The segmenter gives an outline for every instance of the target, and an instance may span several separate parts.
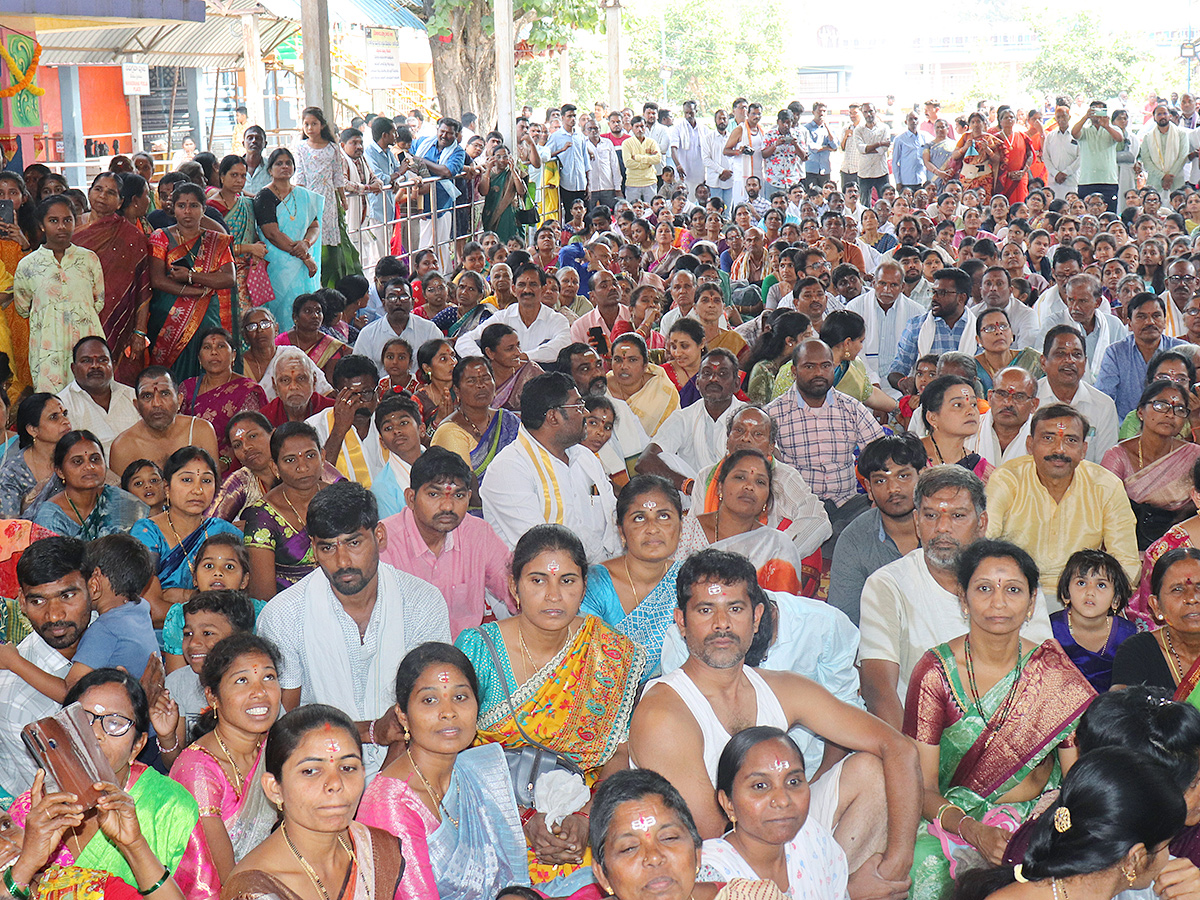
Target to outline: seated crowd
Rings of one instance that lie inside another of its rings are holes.
[[[49,267],[89,268],[67,199],[41,201],[17,272],[19,315],[0,318],[13,430],[0,456],[0,617],[0,864],[9,900],[153,896],[154,900],[534,900],[539,897],[699,900],[1024,898],[1200,897],[1200,344],[1193,250],[1154,188],[1135,193],[1125,217],[1032,178],[1019,202],[994,203],[1005,177],[891,185],[863,173],[845,195],[801,157],[769,167],[774,196],[760,204],[752,176],[728,224],[720,197],[689,177],[679,198],[644,119],[635,116],[614,188],[567,189],[577,173],[561,162],[562,222],[468,241],[409,249],[406,221],[367,278],[345,240],[340,193],[316,203],[336,142],[320,110],[307,109],[303,146],[262,156],[266,137],[247,131],[247,154],[157,182],[159,230],[144,232],[150,188],[138,174],[100,175],[91,189],[90,241],[110,249],[134,232],[148,245],[137,274],[118,253],[98,255],[91,287],[53,320],[44,306],[83,282],[38,293]],[[23,728],[78,703],[114,776],[90,803],[54,783],[27,748]],[[521,175],[501,141],[469,142],[486,223]],[[585,144],[569,104],[539,136],[521,136],[524,164]],[[460,123],[443,118],[435,137],[417,139],[418,171],[448,180]],[[1115,284],[1105,263],[1128,253],[1159,262]],[[363,133],[348,128],[338,159],[362,175]],[[373,149],[395,162],[391,119],[370,128]],[[794,146],[782,110],[771,148]],[[1081,250],[1076,204],[1092,230]]]

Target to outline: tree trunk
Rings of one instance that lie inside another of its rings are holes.
[[[484,14],[491,15],[488,6],[483,0],[472,0],[455,9],[450,18],[451,37],[448,41],[430,33],[429,37],[434,75],[440,110],[445,115],[459,119],[464,112],[473,112],[480,118],[476,130],[483,134],[495,127],[496,113],[495,83],[496,79],[496,56],[493,36],[485,31],[482,20]]]

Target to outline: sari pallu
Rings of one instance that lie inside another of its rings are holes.
[[[520,429],[520,419],[518,415],[506,409],[500,409],[492,419],[476,446],[470,453],[470,464],[478,480],[480,484],[488,467],[499,451],[515,440]]]
[[[1151,594],[1150,579],[1154,564],[1171,549],[1194,547],[1189,531],[1181,523],[1172,527],[1159,539],[1153,542],[1145,551],[1139,586],[1124,611],[1125,616],[1135,622],[1141,630],[1157,630],[1161,625],[1154,621],[1148,606],[1148,598]]]
[[[765,589],[800,595],[803,563],[792,541],[781,531],[766,525],[710,543],[695,514],[689,513],[684,519],[676,559],[681,561],[695,552],[708,548],[739,554],[745,557],[754,565],[759,585]]]
[[[235,786],[230,783],[219,762],[212,754],[195,745],[184,749],[171,769],[170,776],[193,796],[199,805],[199,815],[222,818],[233,848],[235,862],[239,862],[271,833],[278,819],[278,811],[268,800],[261,787],[261,777],[264,771],[265,741],[258,751],[255,763],[240,785]]]
[[[332,900],[430,900],[424,897],[411,897],[402,887],[401,876],[407,863],[405,856],[406,850],[395,837],[381,830],[356,822],[351,822],[348,831],[350,841],[355,852],[347,880],[336,895],[330,895]],[[259,870],[245,870],[233,873],[221,891],[222,900],[259,900],[264,897],[273,900],[303,900],[272,874]],[[194,899],[185,892],[187,900]]]
[[[145,353],[134,354],[131,345],[136,324],[137,310],[151,301],[148,260],[150,248],[147,236],[121,214],[115,213],[92,221],[74,235],[73,243],[97,253],[104,275],[105,301],[100,317],[106,339],[111,349],[115,379],[122,383],[131,384],[145,364]]]
[[[965,146],[975,145],[961,157],[961,168],[959,176],[963,189],[986,190],[991,194],[996,175],[995,166],[984,151],[984,147],[993,151],[1001,146],[1000,140],[996,135],[985,132],[977,139],[969,131],[960,137],[956,145],[956,150]]]
[[[78,538],[84,541],[90,541],[106,535],[128,532],[135,523],[149,514],[148,507],[132,495],[113,485],[105,485],[101,490],[94,507],[81,523],[76,517],[52,501],[52,497],[58,495],[61,485],[53,485],[53,493],[39,504],[33,520],[56,534]]]
[[[265,393],[259,384],[251,379],[235,374],[230,381],[197,394],[198,389],[202,386],[204,375],[187,379],[179,386],[182,397],[181,413],[196,416],[212,424],[217,437],[219,470],[222,477],[236,461],[226,433],[229,421],[235,415],[244,411],[258,411],[267,405]]]
[[[1013,178],[1013,174],[1023,170],[1026,157],[1029,153],[1030,146],[1027,136],[1022,132],[1014,130],[1011,138],[1005,138],[1002,132],[996,134],[1002,145],[1002,154],[996,181],[996,190],[1004,194],[1011,203],[1024,202],[1028,193],[1028,173],[1023,172],[1019,178]]]
[[[1165,534],[1169,528],[1190,517],[1196,512],[1190,497],[1192,482],[1191,472],[1200,454],[1200,444],[1183,443],[1165,456],[1136,470],[1127,450],[1120,446],[1114,447],[1105,453],[1102,465],[1121,479],[1136,518],[1136,532],[1139,550],[1144,551]]]
[[[430,886],[442,900],[489,900],[510,884],[529,885],[524,835],[510,785],[509,769],[502,748],[496,744],[485,744],[459,753],[454,763],[451,780],[442,804],[444,810],[440,823],[415,795],[411,784],[383,775],[377,776],[365,792],[357,819],[396,835],[410,848],[424,841],[433,882]],[[409,872],[417,870],[420,853],[418,849],[416,861],[409,857],[405,880]]]
[[[939,745],[939,787],[944,798],[978,820],[1012,831],[1030,814],[1038,799],[1001,804],[1001,798],[1023,781],[1059,746],[1073,746],[1073,734],[1080,717],[1097,694],[1055,641],[1047,641],[1024,656],[1022,665],[1015,667],[979,700],[986,721],[963,685],[953,651],[947,643],[928,651],[919,661],[910,679],[903,732],[920,743]],[[925,833],[917,837],[912,870],[912,900],[935,900],[943,895],[956,864],[973,866],[983,860],[975,850],[930,822]],[[1000,723],[996,720],[1015,679],[1020,679],[1008,716]],[[1061,781],[1062,770],[1056,758],[1045,789],[1056,788]]]
[[[335,362],[352,353],[352,348],[343,342],[327,334],[322,334],[317,342],[310,348],[304,351],[315,364],[323,370],[330,362]],[[299,346],[292,341],[291,332],[285,332],[276,338],[276,346]]]
[[[497,743],[508,750],[527,745],[510,710],[500,678],[508,682],[512,706],[525,733],[556,753],[568,758],[583,770],[589,786],[595,783],[601,767],[611,759],[620,744],[627,741],[629,722],[646,661],[646,651],[593,616],[587,616],[574,637],[566,642],[562,650],[525,683],[517,686],[498,626],[492,622],[462,633],[455,644],[466,653],[488,686],[481,697],[478,731],[478,743]],[[537,860],[530,851],[528,858],[530,879],[538,885],[575,871],[577,867],[548,865]],[[480,630],[487,628],[503,670],[495,673],[491,655]],[[590,850],[582,865],[590,865]]]
[[[200,297],[179,296],[155,290],[151,300],[149,327],[151,338],[150,358],[153,364],[169,367],[178,382],[200,373],[198,334],[207,328],[219,326],[232,333],[237,315],[234,289],[219,290],[209,289]],[[167,269],[178,264],[202,273],[214,273],[233,262],[231,236],[202,229],[197,238],[185,244],[178,243],[172,229],[159,229],[149,239],[151,254],[164,262]]]
[[[301,294],[314,292],[321,287],[321,270],[322,252],[312,254],[318,271],[310,276],[303,261],[278,248],[264,235],[260,224],[257,239],[266,245],[267,272],[275,298],[264,305],[279,322],[280,332],[290,330],[293,322],[292,307],[294,299]],[[313,220],[321,221],[324,199],[320,195],[300,187],[293,187],[287,198],[275,205],[276,223],[282,233],[292,241],[302,240]],[[319,236],[316,246],[321,246]]]
[[[206,518],[198,528],[173,547],[169,546],[160,528],[150,519],[139,520],[130,531],[130,535],[147,545],[162,589],[177,588],[193,589],[195,585],[191,566],[200,547],[209,536],[219,533],[231,533],[243,538],[241,531],[222,519]]]
[[[136,761],[131,768],[127,792],[133,799],[142,833],[151,849],[167,869],[187,900],[214,900],[220,893],[219,879],[199,822],[198,805],[183,786]],[[50,862],[64,866],[75,866],[107,872],[133,885],[137,882],[124,857],[103,833],[98,831],[76,856],[75,847],[63,838]],[[15,823],[24,827],[30,810],[30,795],[27,791],[13,803],[9,810]]]
[[[526,362],[516,369],[513,375],[497,387],[493,403],[495,407],[507,409],[516,412],[520,411],[521,392],[525,384],[531,379],[544,372],[536,362]]]

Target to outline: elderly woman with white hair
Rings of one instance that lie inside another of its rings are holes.
[[[265,370],[259,383],[266,394],[268,401],[274,401],[280,394],[277,384],[277,374],[280,369],[300,365],[307,373],[316,393],[324,395],[332,392],[332,386],[322,371],[302,349],[294,346],[282,345],[277,350]],[[313,409],[314,413],[319,410]]]

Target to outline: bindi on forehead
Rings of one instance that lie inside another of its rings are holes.
[[[631,824],[631,828],[636,831],[647,832],[656,824],[656,818],[651,815],[643,815],[634,820]]]
[[[782,772],[790,770],[791,766],[790,760],[776,759],[771,765],[772,769],[777,772]]]
[[[707,593],[711,596],[715,596],[722,593],[723,589],[722,585],[718,583],[714,583],[707,586]]]
[[[444,671],[440,671],[437,675],[437,679],[440,683],[444,684],[448,684],[450,681],[450,676],[448,672]]]

